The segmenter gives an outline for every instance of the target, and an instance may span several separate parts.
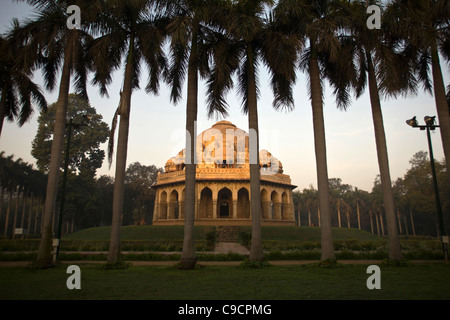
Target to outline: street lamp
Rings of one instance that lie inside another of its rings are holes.
[[[93,117],[88,115],[83,115],[83,121],[80,123],[75,123],[72,118],[67,117],[66,129],[68,127],[68,136],[66,148],[65,161],[63,176],[63,180],[62,187],[60,209],[59,217],[58,221],[57,238],[55,242],[56,246],[56,251],[54,260],[57,261],[59,253],[61,237],[62,223],[64,210],[65,200],[65,193],[67,178],[67,174],[69,161],[69,157],[71,138],[73,129],[77,129],[83,126],[89,125],[85,122],[89,122]]]
[[[440,126],[435,124],[436,116],[425,116],[424,119],[426,125],[419,125],[417,121],[415,115],[413,118],[406,121],[406,123],[412,127],[417,128],[421,130],[426,130],[427,132],[428,145],[430,154],[430,160],[432,172],[433,181],[435,196],[438,217],[439,227],[441,235],[441,240],[443,248],[444,256],[446,263],[448,260],[448,251],[447,247],[448,243],[448,238],[446,235],[443,221],[442,210],[439,194],[434,160],[432,146],[430,131],[434,131],[436,127]]]

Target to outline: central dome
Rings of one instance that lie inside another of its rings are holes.
[[[196,141],[197,168],[249,168],[249,134],[232,123],[228,121],[223,120],[216,123],[210,128],[198,135]],[[185,164],[185,148],[176,155],[165,163],[165,172],[183,171]],[[276,172],[281,173],[283,172],[281,163],[266,150],[259,151],[260,161],[260,166],[264,168],[268,168],[272,166],[276,163]]]

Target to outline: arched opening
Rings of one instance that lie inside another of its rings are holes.
[[[281,219],[281,202],[280,202],[278,193],[275,191],[274,190],[271,194],[271,218],[274,219]]]
[[[207,187],[205,187],[201,192],[200,198],[199,217],[200,218],[212,218],[213,214],[213,209],[212,190]]]
[[[241,188],[238,192],[237,214],[237,217],[243,219],[250,218],[250,208],[249,193],[247,189],[245,188]]]
[[[218,204],[217,209],[218,210],[217,214],[218,218],[230,218],[233,216],[232,207],[232,193],[228,188],[224,188],[219,191],[218,195],[217,204]]]
[[[168,207],[168,219],[177,219],[179,214],[179,213],[178,192],[175,190],[173,190],[170,195],[170,197]]]
[[[229,216],[229,206],[227,202],[221,202],[220,205],[220,218],[228,218]]]

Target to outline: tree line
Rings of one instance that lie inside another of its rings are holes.
[[[40,236],[43,228],[43,216],[47,178],[45,173],[19,158],[15,159],[13,155],[6,156],[3,150],[0,155],[0,237],[12,239],[34,238]],[[104,175],[98,177],[83,175],[72,171],[68,176],[66,192],[66,204],[62,224],[62,236],[87,228],[111,225],[114,178]],[[155,191],[149,187],[156,181],[157,174],[163,170],[152,165],[143,165],[138,162],[134,162],[127,166],[125,188],[125,199],[122,220],[123,225],[144,225],[152,223],[155,197]],[[52,218],[52,228],[56,234],[59,216],[55,214]],[[59,191],[63,187],[59,184]]]
[[[348,109],[353,96],[358,99],[365,90],[369,90],[380,175],[380,185],[389,242],[389,259],[402,260],[398,238],[396,212],[381,106],[381,98],[417,93],[422,89],[434,95],[446,165],[450,168],[450,118],[440,60],[449,61],[450,55],[449,25],[450,5],[446,0],[389,1],[313,0],[202,0],[198,1],[152,0],[47,0],[23,0],[36,8],[37,15],[21,24],[17,20],[8,34],[1,37],[2,97],[0,111],[1,119],[18,119],[20,125],[30,112],[32,100],[44,109],[42,91],[30,81],[33,71],[43,70],[46,90],[59,89],[46,191],[43,234],[36,264],[45,267],[51,263],[51,220],[56,207],[69,89],[72,83],[79,95],[88,98],[86,84],[91,73],[91,83],[98,86],[101,94],[107,95],[113,71],[123,69],[121,97],[112,123],[108,156],[112,162],[114,147],[116,169],[114,178],[111,241],[107,264],[113,264],[120,260],[120,230],[124,200],[126,162],[132,93],[140,88],[140,77],[143,66],[147,67],[149,76],[145,89],[148,94],[157,94],[162,81],[171,88],[170,101],[178,104],[187,81],[186,126],[186,156],[192,159],[198,107],[198,78],[206,79],[208,115],[226,115],[228,106],[225,97],[234,87],[240,96],[243,113],[248,115],[249,130],[256,132],[256,150],[259,150],[258,109],[259,86],[258,75],[262,66],[267,67],[274,96],[273,107],[278,110],[295,108],[293,93],[299,71],[306,73],[312,111],[317,172],[318,201],[321,217],[321,260],[335,260],[331,229],[332,212],[327,164],[325,127],[323,117],[323,86],[326,80],[332,88],[338,108]],[[193,234],[195,199],[195,164],[186,163],[185,233],[181,262],[183,268],[195,267],[196,258]],[[259,261],[264,259],[261,238],[260,176],[258,156],[256,163],[250,165],[252,233],[250,260]],[[366,8],[370,3],[381,7],[381,29],[368,29]],[[82,14],[79,28],[67,28],[67,7],[77,5]],[[58,70],[61,74],[59,84],[56,77]],[[117,127],[117,144],[113,139]]]
[[[405,236],[413,236],[420,235],[436,237],[440,235],[436,210],[435,194],[433,188],[430,161],[426,152],[420,151],[410,160],[411,168],[407,170],[404,176],[393,181],[393,192],[395,203],[398,234]],[[342,182],[340,178],[329,179],[330,195],[330,205],[332,212],[332,226],[340,228],[356,228],[370,232],[376,235],[387,236],[386,221],[382,195],[380,178],[377,176],[371,191],[366,191]],[[320,226],[320,211],[318,205],[318,190],[311,186],[302,190],[293,191],[296,223],[300,226]],[[443,212],[448,212],[450,205],[450,189],[446,178],[445,161],[436,161],[437,178],[442,201]],[[444,221],[447,230],[450,226],[450,218],[446,215]]]

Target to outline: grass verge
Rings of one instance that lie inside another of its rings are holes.
[[[173,267],[131,266],[123,270],[118,269],[104,270],[100,265],[81,265],[81,290],[68,290],[65,283],[69,276],[66,272],[68,264],[45,270],[38,270],[25,267],[8,268],[4,267],[0,268],[0,300],[76,300],[80,299],[99,300],[121,299],[134,300],[265,300],[305,300],[309,299],[344,300],[450,300],[450,292],[447,287],[450,282],[450,265],[442,263],[412,264],[405,266],[395,266],[381,263],[381,290],[369,290],[366,285],[368,277],[366,265],[343,265],[338,268],[326,268],[312,264],[292,266],[277,266],[271,265],[264,268],[248,268],[240,266],[206,266],[199,263],[199,267],[194,270],[184,271]]]

